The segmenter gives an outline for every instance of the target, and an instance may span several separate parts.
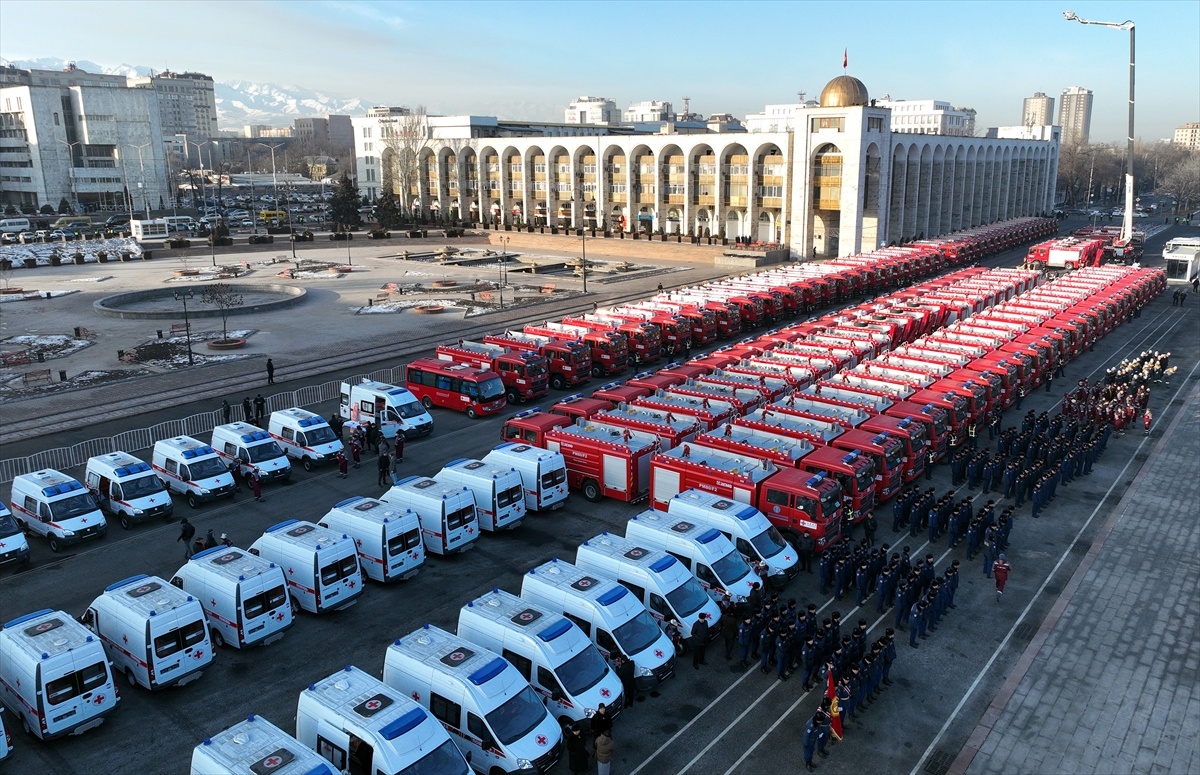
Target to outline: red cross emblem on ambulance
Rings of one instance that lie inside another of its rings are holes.
[[[663,657],[663,651],[659,649],[655,649],[655,656],[659,658]]]
[[[359,538],[355,540],[356,546],[360,547],[362,546],[362,542]]]
[[[522,621],[527,621],[532,620],[533,617],[531,613],[527,612],[523,612],[520,616]]]
[[[448,656],[453,661],[460,661],[464,658],[464,654],[460,651],[455,651]]]
[[[539,746],[546,746],[548,741],[545,735],[539,735],[536,737],[536,741]]]
[[[582,579],[577,583],[581,587],[587,587],[591,585],[591,581],[586,579]]]
[[[348,586],[353,589],[356,585],[356,582],[352,580],[348,582]]]
[[[280,766],[282,762],[282,758],[278,756],[270,756],[263,760],[263,766],[270,769]]]
[[[294,574],[294,572],[292,568],[290,567],[289,566],[288,571],[289,576]]]
[[[216,602],[214,598],[210,601],[210,605],[213,607],[217,606],[216,605]]]
[[[203,649],[198,649],[191,654],[193,659],[201,659],[204,653]]]
[[[36,631],[40,633],[46,631],[50,629],[54,626],[52,622],[48,621],[42,623],[37,626]]]
[[[82,523],[87,523],[87,521],[88,521],[86,517],[80,519]]]
[[[610,697],[611,692],[610,691],[610,690],[606,688],[602,688],[600,692],[602,696],[606,698]]]
[[[127,634],[122,636],[124,644],[125,643],[128,644],[128,638]]]
[[[106,695],[102,694],[98,694],[93,698],[92,702],[97,705],[102,705],[106,699]]]
[[[414,691],[411,696],[412,696],[413,700],[419,702],[421,698],[420,699],[420,695],[418,692]]]
[[[367,702],[365,707],[368,710],[374,711],[380,709],[381,703],[377,700],[372,699]]]

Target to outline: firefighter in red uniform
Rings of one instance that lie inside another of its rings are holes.
[[[1144,412],[1143,417],[1144,435],[1149,436],[1152,420],[1151,410],[1147,407]]]

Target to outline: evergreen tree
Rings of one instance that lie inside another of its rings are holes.
[[[338,183],[337,189],[330,200],[330,218],[343,230],[351,226],[357,226],[361,224],[361,218],[358,212],[359,198],[357,187],[352,183],[347,174],[343,173]]]
[[[58,205],[58,213],[61,215],[68,215],[72,214],[72,209],[66,197],[62,197]]]
[[[377,221],[382,228],[389,229],[398,228],[402,222],[402,216],[398,199],[390,187],[385,186],[375,204]]]

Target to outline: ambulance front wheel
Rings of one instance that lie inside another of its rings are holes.
[[[127,667],[125,671],[125,676],[127,681],[131,688],[136,688],[138,685],[132,668]]]
[[[301,606],[299,600],[294,596],[290,596],[290,605],[293,616],[297,615],[302,611]]]
[[[131,530],[132,524],[127,514],[122,513],[119,518],[119,523],[120,527],[124,530]]]
[[[313,467],[313,462],[309,457],[304,457],[302,461],[302,466],[306,472],[311,472]]]
[[[582,491],[585,498],[592,502],[599,502],[602,497],[602,490],[597,482],[589,479],[584,481],[582,487]]]
[[[50,534],[48,537],[48,543],[50,550],[54,553],[59,553],[62,547],[57,536]]]
[[[189,494],[186,500],[189,507],[193,509],[197,509],[200,505],[200,501],[193,494]]]
[[[221,633],[215,629],[210,629],[210,638],[215,649],[224,647],[225,643],[224,639]]]

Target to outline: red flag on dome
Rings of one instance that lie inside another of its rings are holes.
[[[848,49],[844,49],[843,61],[843,65],[844,71],[848,66]]]

